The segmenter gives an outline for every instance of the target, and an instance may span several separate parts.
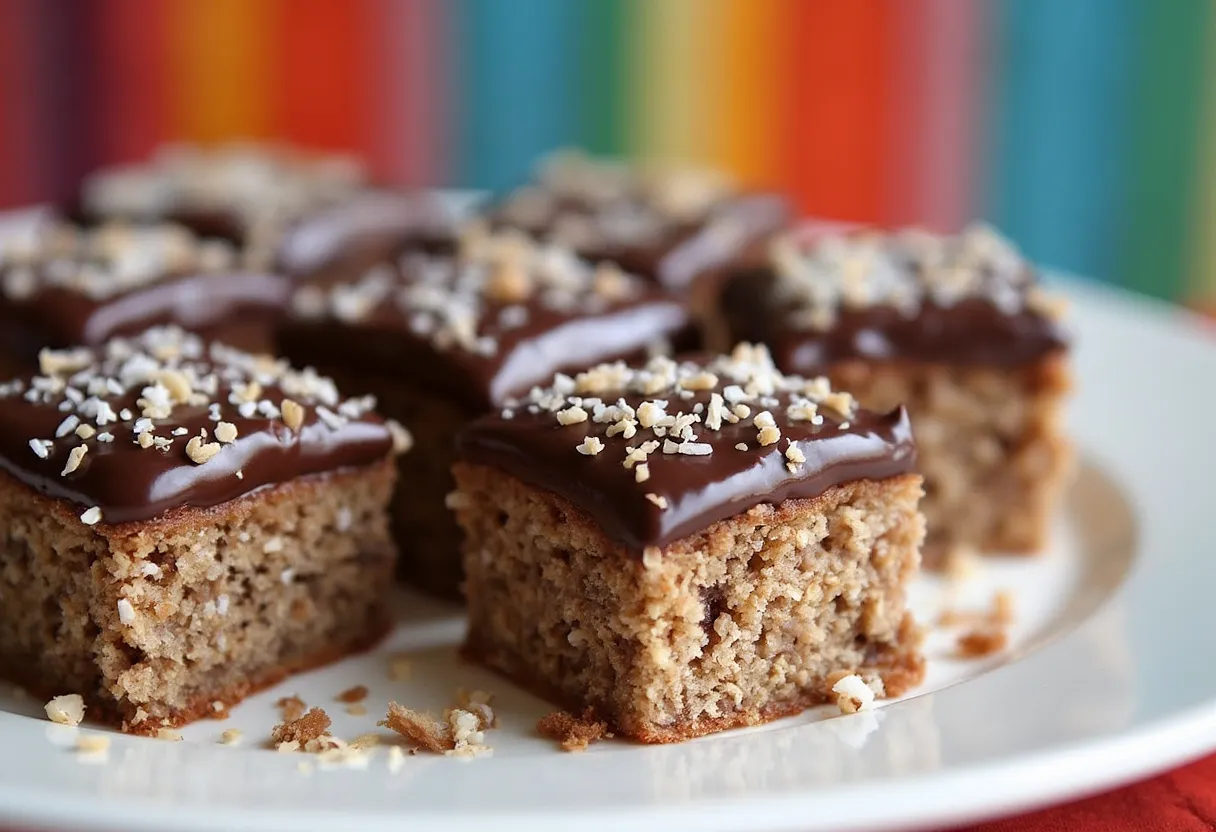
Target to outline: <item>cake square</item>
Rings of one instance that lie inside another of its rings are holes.
[[[637,370],[620,363],[601,365],[531,394],[468,426],[459,439],[452,506],[463,533],[469,622],[467,655],[579,714],[589,708],[616,733],[647,742],[668,742],[785,716],[833,699],[833,683],[854,672],[888,695],[899,695],[923,676],[918,630],[906,609],[906,586],[917,569],[924,522],[916,506],[922,490],[908,418],[902,409],[882,415],[859,409],[847,393],[834,392],[826,381],[778,374],[764,350],[741,344],[730,356],[680,362],[658,357]]]
[[[349,199],[367,185],[368,173],[360,160],[345,154],[307,152],[283,145],[264,143],[230,143],[208,148],[184,143],[162,146],[148,160],[99,169],[84,179],[73,214],[85,225],[117,220],[140,224],[170,221],[185,225],[203,236],[224,238],[240,246],[251,262],[264,268],[271,264],[284,230],[295,220]]]
[[[115,336],[136,334],[154,325],[175,324],[248,351],[272,353],[275,327],[288,299],[288,281],[280,275],[248,268],[234,245],[218,238],[202,238],[182,226],[165,223],[135,226],[114,222],[86,229],[58,219],[47,219],[18,241],[0,247],[0,363],[12,373],[36,367],[40,349],[101,345]]]
[[[280,341],[285,354],[298,363],[315,366],[338,379],[345,390],[375,394],[384,413],[410,425],[418,448],[400,460],[401,483],[426,483],[426,489],[401,488],[393,509],[395,533],[402,552],[402,576],[412,583],[437,595],[457,596],[461,576],[457,529],[443,501],[451,486],[454,437],[465,423],[553,376],[621,357],[633,357],[686,340],[691,329],[686,310],[675,300],[639,277],[629,275],[610,264],[591,264],[560,247],[535,243],[520,233],[485,234],[472,227],[451,251],[410,250],[371,269],[354,281],[298,287]]]
[[[613,159],[592,157],[573,149],[552,154],[541,161],[535,182],[513,191],[489,213],[492,222],[566,245],[588,259],[613,261],[627,271],[653,279],[667,290],[690,298],[695,311],[705,288],[697,284],[715,273],[714,266],[738,256],[784,226],[791,211],[786,201],[777,194],[741,191],[722,171],[669,164],[632,164]]]
[[[1055,506],[1072,468],[1072,449],[1062,427],[1063,408],[1071,383],[1063,305],[1039,286],[1036,272],[1009,243],[987,226],[975,225],[956,235],[937,235],[914,229],[887,232],[813,227],[775,239],[767,264],[740,270],[729,279],[721,297],[719,327],[727,343],[741,339],[767,343],[779,368],[795,374],[823,374],[858,397],[863,406],[880,410],[904,403],[913,419],[926,495],[921,505],[927,519],[926,565],[936,565],[968,551],[1034,552],[1044,545]]]
[[[385,597],[396,559],[385,511],[395,479],[393,453],[404,442],[404,430],[378,417],[368,399],[342,399],[329,379],[202,340],[175,328],[160,328],[95,349],[43,350],[40,372],[0,385],[0,676],[43,696],[80,694],[93,718],[146,734],[217,712],[281,677],[373,644],[391,624]]]

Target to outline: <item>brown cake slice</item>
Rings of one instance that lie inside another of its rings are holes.
[[[200,334],[252,352],[272,352],[274,329],[288,300],[289,284],[283,276],[249,268],[234,245],[221,239],[200,237],[183,226],[166,223],[137,226],[117,222],[86,228],[59,220],[46,220],[19,245],[0,246],[0,368],[12,373],[36,368],[40,349],[101,345],[115,336],[136,334],[154,325],[176,324]]]
[[[568,249],[535,244],[517,232],[488,236],[474,232],[464,236],[455,252],[411,250],[371,268],[355,282],[300,287],[294,297],[292,317],[282,333],[281,348],[294,362],[315,366],[338,379],[343,389],[374,394],[385,413],[409,425],[417,440],[416,451],[400,459],[401,488],[393,508],[395,534],[402,553],[402,575],[429,592],[456,598],[461,577],[457,530],[443,499],[450,490],[454,438],[464,424],[561,371],[573,371],[619,357],[645,355],[648,350],[688,337],[688,317],[681,305],[652,285],[609,264],[597,265],[578,259]]]
[[[716,274],[715,265],[736,258],[786,225],[790,210],[785,200],[776,194],[741,191],[722,171],[677,165],[633,164],[614,159],[593,157],[568,149],[542,159],[535,182],[513,191],[489,213],[494,223],[567,245],[588,259],[613,261],[626,270],[656,281],[667,290],[687,297],[696,311],[712,287],[699,285]]]
[[[396,559],[385,511],[395,479],[394,446],[402,445],[403,430],[380,419],[368,399],[342,399],[329,379],[202,340],[174,328],[160,328],[97,348],[42,352],[40,373],[0,385],[0,675],[42,696],[83,695],[90,717],[145,734],[211,714],[291,672],[325,662],[372,644],[390,626],[386,598]]]
[[[1044,545],[1053,511],[1072,465],[1072,451],[1062,426],[1064,401],[1071,383],[1061,303],[1038,286],[1036,270],[992,230],[979,224],[951,237],[911,229],[891,232],[808,229],[776,240],[767,264],[735,273],[721,297],[719,329],[728,339],[767,343],[778,366],[790,373],[825,374],[837,385],[853,392],[864,406],[880,410],[906,404],[914,425],[926,495],[921,505],[927,519],[926,564],[935,566],[953,554],[970,551],[1034,552]]]
[[[833,392],[825,379],[807,380],[777,373],[763,348],[741,346],[729,357],[679,363],[658,357],[639,369],[611,363],[556,382],[473,424],[461,434],[452,505],[465,535],[464,552],[469,612],[468,655],[578,714],[589,709],[614,732],[647,742],[668,742],[784,716],[836,698],[831,688],[842,676],[857,673],[887,695],[897,695],[921,679],[918,631],[906,610],[905,591],[918,565],[924,522],[916,507],[922,490],[908,418],[901,409],[884,416],[858,408],[847,393]]]

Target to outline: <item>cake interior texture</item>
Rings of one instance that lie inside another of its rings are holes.
[[[926,567],[940,567],[956,552],[974,549],[983,552],[1034,553],[1046,544],[1054,509],[1073,469],[1073,451],[1063,429],[1064,402],[1071,385],[1066,356],[1060,352],[1021,367],[952,366],[909,361],[896,363],[842,362],[827,370],[834,386],[851,391],[865,408],[881,411],[903,403],[910,413],[918,451],[917,469],[924,479],[925,496],[920,505],[928,523],[924,554]]]
[[[0,674],[43,697],[76,692],[84,697],[90,718],[115,724],[135,733],[151,733],[214,713],[287,675],[372,645],[389,627],[386,590],[391,584],[395,554],[384,510],[394,483],[394,464],[387,460],[372,467],[310,476],[266,488],[209,509],[180,508],[152,521],[87,527],[77,519],[78,507],[42,496],[5,475],[0,475],[0,515],[7,519],[0,542]]]
[[[833,699],[830,681],[849,671],[882,679],[887,695],[897,695],[923,678],[920,636],[906,609],[905,589],[917,568],[925,524],[916,506],[921,495],[921,477],[909,474],[878,481],[860,480],[832,487],[815,498],[792,498],[776,505],[762,504],[663,547],[632,554],[607,538],[585,513],[555,493],[524,483],[493,467],[459,461],[454,470],[459,492],[453,506],[466,538],[464,557],[469,616],[466,651],[474,658],[577,713],[589,706],[618,733],[644,742],[672,742],[728,728],[766,722]]]

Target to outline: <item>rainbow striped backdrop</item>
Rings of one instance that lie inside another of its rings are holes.
[[[1216,309],[1216,6],[1206,0],[436,0],[0,0],[0,205],[68,195],[80,174],[98,164],[138,158],[163,141],[280,137],[311,146],[361,151],[388,182],[505,188],[523,179],[538,152],[574,143],[602,152],[684,157],[725,166],[752,184],[783,187],[807,213],[876,222],[918,222],[949,229],[974,216],[989,217],[1039,260],[1166,297]]]

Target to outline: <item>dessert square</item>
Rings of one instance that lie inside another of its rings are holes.
[[[691,297],[695,307],[705,288],[699,285],[701,278],[714,274],[714,266],[736,257],[785,225],[790,206],[777,194],[742,191],[721,171],[673,165],[632,164],[569,150],[550,155],[539,164],[536,182],[513,191],[489,214],[494,223],[518,229],[570,247],[588,259],[613,261],[627,271],[648,277],[670,291]]]
[[[12,373],[36,367],[40,349],[100,345],[117,336],[135,334],[155,325],[174,324],[251,352],[273,352],[274,328],[287,302],[289,287],[284,276],[247,268],[233,244],[217,238],[202,238],[182,226],[167,223],[134,226],[114,222],[86,229],[60,220],[47,220],[19,242],[0,243],[0,366]]]
[[[284,145],[253,143],[232,143],[208,148],[187,144],[161,146],[148,160],[100,169],[84,179],[74,212],[86,224],[117,220],[139,223],[170,221],[183,224],[203,236],[224,238],[241,246],[252,262],[264,268],[271,264],[283,231],[292,221],[345,200],[364,188],[369,177],[361,161],[347,155],[304,152]]]
[[[966,551],[1034,552],[1044,545],[1052,513],[1071,468],[1072,452],[1062,427],[1063,405],[1071,385],[1062,304],[1039,287],[1035,269],[1006,241],[988,227],[976,224],[958,235],[943,236],[912,229],[888,232],[812,228],[774,241],[768,264],[734,274],[721,297],[719,326],[728,339],[767,343],[778,366],[790,373],[823,374],[858,397],[863,406],[879,410],[906,404],[914,425],[926,495],[921,505],[928,523],[925,557],[929,566]]]
[[[44,697],[79,693],[93,718],[146,734],[214,713],[288,674],[372,645],[390,626],[386,597],[396,558],[385,511],[395,479],[393,456],[405,432],[376,415],[368,398],[341,398],[331,380],[166,327],[94,348],[41,352],[39,372],[0,385],[0,675]]]
[[[590,710],[616,733],[647,742],[669,742],[785,716],[836,698],[831,687],[844,676],[857,673],[891,696],[920,681],[919,632],[906,609],[905,590],[918,565],[924,521],[916,506],[922,490],[908,418],[902,408],[885,415],[858,409],[848,393],[834,392],[825,380],[781,375],[763,349],[741,345],[729,356],[682,362],[657,357],[639,369],[607,363],[537,390],[469,426],[460,436],[452,505],[463,532],[469,624],[466,653],[577,714]]]
[[[395,533],[402,552],[402,576],[432,593],[456,597],[461,577],[457,529],[443,501],[450,489],[454,437],[464,424],[562,371],[578,370],[605,360],[637,356],[687,338],[690,328],[687,314],[680,304],[643,279],[626,274],[611,264],[592,265],[561,247],[536,244],[520,233],[486,235],[471,229],[452,252],[410,250],[365,272],[357,281],[298,287],[280,341],[283,352],[295,362],[317,367],[338,379],[344,390],[375,394],[384,413],[409,425],[417,440],[416,451],[400,459],[400,490],[393,507]],[[426,483],[424,489],[409,488],[409,483]]]

